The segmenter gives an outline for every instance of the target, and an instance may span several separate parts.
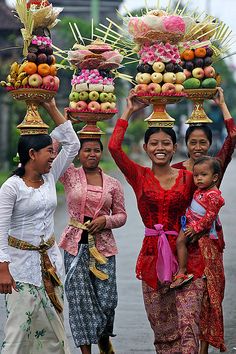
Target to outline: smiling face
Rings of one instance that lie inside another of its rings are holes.
[[[188,139],[187,144],[188,151],[190,158],[195,161],[197,159],[208,154],[208,151],[210,147],[210,143],[206,135],[203,130],[199,129],[195,129],[190,135]]]
[[[45,147],[40,149],[41,150],[35,151],[34,149],[30,149],[29,154],[30,157],[32,162],[33,162],[33,166],[34,168],[40,175],[49,173],[50,169],[51,169],[52,163],[55,157],[55,155],[53,149],[53,145],[49,145]]]
[[[209,162],[203,162],[205,163],[200,163],[194,166],[193,172],[194,184],[200,189],[206,189],[214,185],[217,181],[219,177],[219,175],[213,172],[213,170]]]
[[[92,170],[97,168],[101,159],[102,155],[102,152],[100,144],[98,141],[86,141],[88,142],[84,142],[79,152],[79,159],[83,167],[86,169]]]
[[[173,144],[173,142],[170,135],[162,131],[158,131],[160,132],[153,133],[150,137],[147,143],[143,145],[144,149],[151,160],[153,164],[159,165],[163,166],[169,164],[176,150],[177,146],[177,144]]]

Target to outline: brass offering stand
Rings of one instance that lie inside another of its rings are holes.
[[[55,96],[56,92],[42,89],[30,88],[21,88],[23,89],[18,89],[10,91],[11,94],[14,99],[19,100],[25,101],[27,106],[27,111],[23,121],[17,127],[20,131],[21,136],[22,135],[48,134],[48,130],[49,126],[44,123],[39,113],[38,108],[41,102],[46,102],[51,100]]]
[[[179,102],[187,95],[185,94],[181,94],[183,95],[168,95],[144,96],[139,96],[138,94],[137,98],[143,102],[148,103],[153,105],[153,111],[150,116],[145,119],[145,120],[148,124],[149,127],[165,127],[170,128],[174,127],[175,119],[170,116],[167,112],[166,110],[166,106],[167,104],[171,104]]]
[[[186,89],[185,91],[187,95],[187,98],[193,101],[193,110],[190,116],[186,122],[186,124],[201,124],[212,123],[212,121],[207,115],[205,111],[203,106],[204,100],[213,98],[217,91],[216,89]]]

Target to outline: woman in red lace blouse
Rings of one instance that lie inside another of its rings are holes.
[[[218,232],[217,248],[213,247],[214,253],[208,246],[205,250],[207,258],[208,260],[210,254],[217,262],[212,262],[212,269],[207,268],[205,273],[208,273],[207,287],[204,296],[200,324],[201,349],[200,354],[207,354],[208,350],[209,344],[225,352],[224,337],[224,332],[222,310],[222,305],[225,283],[223,264],[223,255],[224,243],[222,227]],[[206,156],[211,145],[212,141],[212,134],[211,129],[206,125],[204,124],[200,126],[191,126],[187,129],[185,139],[188,151],[189,158],[185,161],[174,164],[172,167],[192,171],[195,160],[202,156]],[[228,134],[221,149],[217,154],[216,157],[221,166],[221,177],[216,185],[219,187],[224,174],[233,154],[236,142],[236,127],[225,102],[222,88],[218,88],[218,95],[215,99],[215,103],[221,108],[225,124]],[[210,275],[212,279],[208,279]],[[214,326],[216,322],[218,326]]]
[[[143,167],[129,159],[122,149],[121,145],[128,125],[128,120],[132,114],[144,106],[135,98],[135,93],[131,93],[127,100],[127,108],[117,123],[109,143],[109,149],[116,163],[123,173],[135,192],[139,211],[145,226],[145,235],[140,253],[137,261],[136,272],[138,278],[142,280],[144,301],[147,315],[154,333],[156,352],[160,354],[181,354],[198,353],[198,325],[202,299],[205,286],[205,282],[202,278],[204,265],[197,243],[189,247],[188,271],[194,274],[195,280],[177,292],[169,290],[172,275],[176,270],[176,260],[173,255],[176,251],[176,238],[180,228],[180,219],[189,204],[193,194],[193,187],[192,173],[186,170],[178,170],[170,166],[170,162],[176,150],[176,138],[173,129],[167,128],[149,128],[145,134],[145,141],[144,148],[152,163],[152,168]]]

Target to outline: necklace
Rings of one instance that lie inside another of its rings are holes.
[[[40,179],[36,180],[32,180],[29,178],[23,177],[23,179],[32,183],[36,183],[43,182],[43,178],[41,177]]]

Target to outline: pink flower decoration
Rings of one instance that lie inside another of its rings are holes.
[[[169,32],[174,33],[184,33],[185,31],[185,23],[181,17],[179,16],[168,16],[164,18],[163,23],[164,29]]]

